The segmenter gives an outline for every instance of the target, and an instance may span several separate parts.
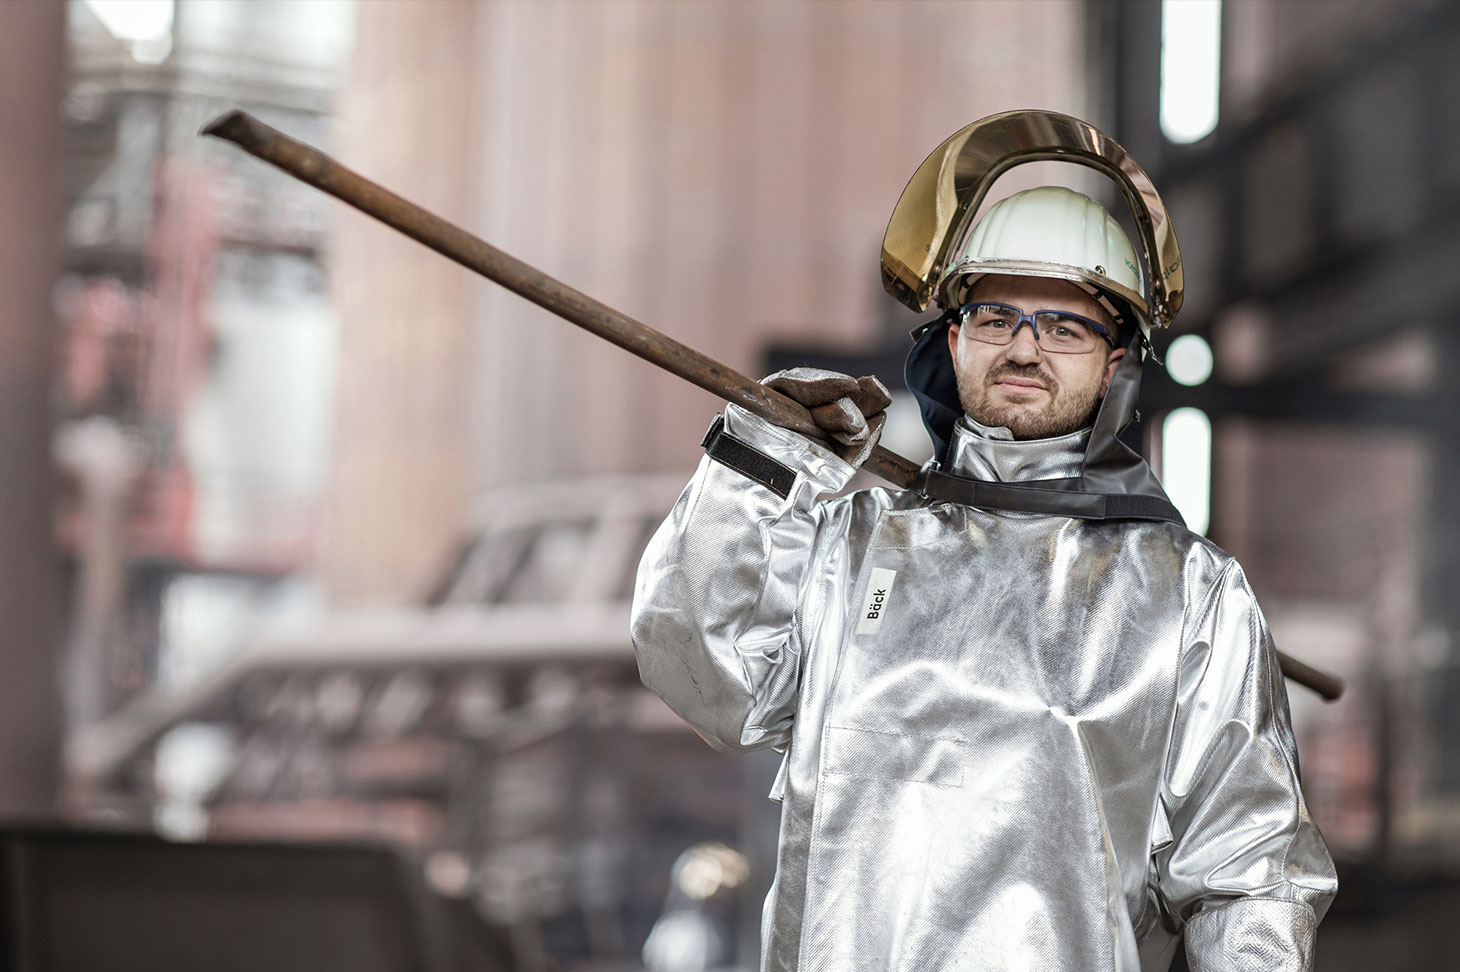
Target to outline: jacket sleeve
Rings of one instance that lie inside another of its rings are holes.
[[[1328,851],[1302,797],[1285,687],[1267,627],[1240,566],[1229,560],[1202,597],[1192,602],[1185,624],[1172,745],[1165,769],[1162,801],[1171,841],[1152,858],[1164,907],[1178,924],[1184,920],[1187,958],[1194,972],[1307,972],[1312,969],[1316,927],[1336,892],[1336,877]]]
[[[796,703],[801,659],[794,627],[820,521],[816,498],[823,492],[840,490],[855,472],[852,466],[805,438],[774,426],[732,405],[727,407],[719,437],[644,552],[636,580],[631,631],[641,679],[715,748],[726,753],[787,746]]]

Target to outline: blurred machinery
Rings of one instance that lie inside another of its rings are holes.
[[[60,325],[57,457],[67,477],[58,512],[58,531],[72,588],[66,705],[72,729],[93,722],[148,685],[171,680],[233,647],[209,642],[169,659],[168,647],[203,603],[240,614],[297,593],[287,576],[305,566],[312,551],[313,512],[327,454],[335,321],[324,287],[325,202],[305,188],[264,184],[262,171],[200,143],[195,130],[221,107],[244,104],[327,143],[331,100],[349,47],[350,4],[103,4],[74,0],[68,5],[72,70],[64,108],[68,136],[66,262],[56,299]]]
[[[215,672],[184,692],[158,687],[74,738],[70,762],[85,786],[90,816],[188,838],[379,839],[410,849],[433,889],[470,902],[492,922],[512,928],[528,969],[547,952],[565,960],[633,962],[670,892],[670,866],[687,845],[708,839],[758,849],[761,835],[775,832],[775,806],[765,799],[776,757],[733,759],[715,754],[642,685],[624,632],[640,551],[684,484],[681,474],[561,482],[502,490],[480,497],[474,522],[425,603],[410,608],[337,612],[319,622],[264,634]],[[727,909],[721,894],[719,959],[729,962],[749,934],[752,958],[758,899]],[[764,890],[771,862],[760,859],[749,888]]]
[[[670,886],[663,910],[644,945],[642,953],[647,972],[703,972],[732,968],[726,963],[733,951],[733,932],[727,919],[739,903],[734,892],[748,880],[750,869],[744,855],[720,843],[700,843],[686,850],[675,862]]]

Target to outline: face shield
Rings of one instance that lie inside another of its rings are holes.
[[[1184,282],[1180,254],[1166,211],[1148,176],[1119,144],[1099,130],[1073,117],[1049,111],[1029,110],[1000,113],[973,123],[949,138],[920,165],[897,202],[884,237],[881,262],[883,287],[900,302],[917,311],[925,311],[935,299],[947,311],[946,294],[938,291],[964,255],[977,211],[995,180],[1016,165],[1049,159],[1084,165],[1106,174],[1121,189],[1139,236],[1141,289],[1139,293],[1111,273],[1098,274],[1085,267],[1026,266],[1021,270],[1085,282],[1125,296],[1143,320],[1142,330],[1168,327],[1181,305]]]
[[[975,122],[949,138],[920,165],[897,203],[884,238],[881,266],[884,288],[906,306],[922,312],[936,301],[945,314],[914,331],[915,343],[906,364],[907,385],[918,401],[938,459],[944,457],[962,408],[945,334],[971,282],[990,272],[1068,279],[1096,297],[1123,320],[1128,349],[1098,409],[1079,478],[1020,487],[1009,484],[977,493],[981,507],[1096,518],[1123,516],[1181,521],[1142,457],[1118,440],[1135,415],[1141,369],[1152,327],[1168,327],[1181,305],[1184,283],[1179,249],[1164,208],[1147,174],[1113,139],[1081,120],[1053,112],[1029,110],[1003,113]],[[1111,178],[1120,187],[1137,229],[1138,253],[1104,208],[1078,194],[1054,187],[1019,194],[995,206],[975,225],[974,217],[995,179],[1016,165],[1047,159],[1090,166]],[[934,465],[924,484],[951,479]],[[1072,218],[1085,204],[1095,208],[1082,220]],[[973,493],[965,488],[958,498],[966,502]],[[1023,197],[1020,205],[999,209]]]

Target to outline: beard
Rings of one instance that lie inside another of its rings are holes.
[[[982,426],[1007,428],[1019,440],[1059,437],[1080,430],[1092,422],[1101,397],[1101,382],[1098,378],[1088,386],[1067,388],[1059,384],[1051,375],[1035,365],[1019,365],[1007,362],[992,369],[979,379],[965,371],[957,372],[957,385],[960,402],[966,414]],[[1039,382],[1046,388],[1051,400],[1042,408],[1018,402],[994,403],[990,394],[997,382],[1003,377],[1015,377]]]

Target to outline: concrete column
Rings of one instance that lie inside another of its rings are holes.
[[[0,164],[0,741],[0,817],[40,819],[53,814],[58,777],[61,704],[58,671],[60,573],[52,535],[52,498],[50,389],[56,341],[50,295],[59,265],[61,127],[59,111],[64,61],[64,3],[5,3],[0,5]]]
[[[322,574],[335,604],[412,602],[459,531],[467,489],[466,429],[470,331],[475,297],[488,284],[405,237],[345,207],[336,207],[336,228],[330,261],[331,285],[339,307],[341,336],[334,463],[324,511]],[[472,211],[476,180],[471,154],[477,5],[468,3],[363,3],[356,6],[356,44],[331,151],[348,166],[455,222]]]

